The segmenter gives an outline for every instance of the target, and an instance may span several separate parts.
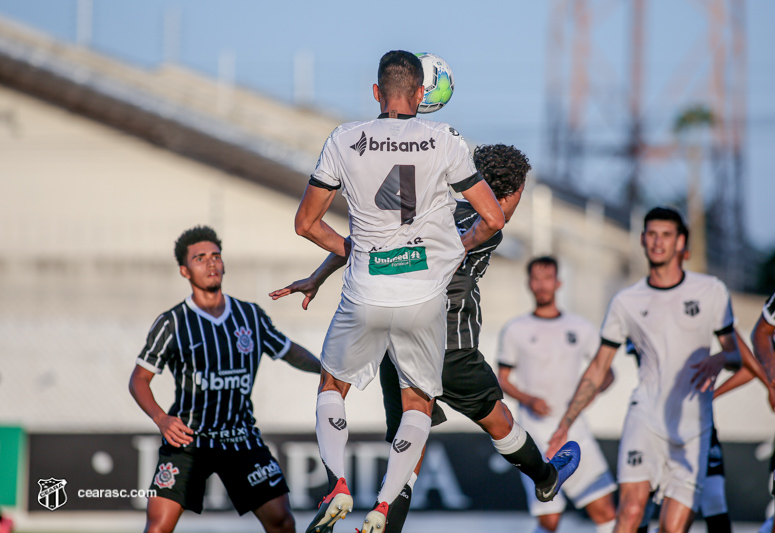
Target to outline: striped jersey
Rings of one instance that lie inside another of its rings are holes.
[[[763,307],[762,315],[767,322],[771,325],[775,326],[775,293],[767,300],[767,301]]]
[[[451,185],[458,192],[466,190],[481,180],[469,150],[459,133],[447,124],[404,115],[393,118],[384,113],[379,119],[343,124],[334,130],[325,143],[309,184],[331,190],[341,188],[348,205],[352,250],[343,277],[343,295],[357,302],[379,306],[394,307],[414,305],[430,300],[445,290],[464,253],[464,248],[455,227],[454,218],[455,201],[448,190]]]
[[[478,281],[485,274],[492,254],[503,238],[502,234],[499,230],[494,236],[484,243],[468,252],[463,261],[454,273],[452,279],[447,287],[447,350],[467,349],[478,347],[482,320],[482,312],[480,304],[481,295],[478,286]],[[467,201],[462,200],[457,202],[454,216],[455,222],[459,235],[465,233],[476,221],[478,214]]]
[[[241,301],[225,295],[226,306],[222,315],[216,318],[198,308],[191,297],[158,317],[151,328],[145,346],[136,361],[139,366],[158,374],[167,366],[173,374],[176,385],[175,399],[167,414],[179,418],[195,432],[193,447],[249,448],[260,443],[260,433],[255,426],[251,394],[259,363],[264,353],[275,359],[283,357],[291,346],[291,341],[274,327],[271,320],[258,305]]]

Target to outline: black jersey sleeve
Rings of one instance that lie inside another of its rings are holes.
[[[287,352],[291,345],[291,340],[281,332],[275,328],[270,317],[256,304],[255,308],[258,314],[259,336],[262,352],[268,355],[273,359],[282,358]]]
[[[168,313],[164,313],[158,317],[150,329],[145,346],[138,357],[136,363],[140,366],[157,374],[161,373],[163,369],[177,349],[177,343],[175,337],[174,316]]]

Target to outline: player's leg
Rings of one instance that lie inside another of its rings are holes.
[[[552,513],[538,516],[538,525],[534,531],[534,533],[552,533],[556,531],[558,527],[561,516],[561,513]]]
[[[175,501],[162,497],[150,497],[148,501],[146,514],[147,518],[144,533],[171,533],[174,529],[178,521],[184,510],[182,505]]]
[[[608,493],[586,505],[585,509],[590,518],[596,525],[596,533],[610,533],[614,531],[616,519],[616,510],[613,498],[612,493]]]
[[[725,489],[725,478],[722,470],[722,474],[711,475],[707,476],[703,487],[700,507],[706,523],[708,533],[731,533],[731,522],[726,504]]]
[[[362,391],[376,375],[380,361],[387,348],[391,309],[358,304],[343,297],[328,329],[321,355],[322,372],[316,407],[316,432],[321,458],[326,468],[329,480],[329,490],[319,506],[319,510],[306,532],[321,532],[330,530],[334,523],[352,510],[353,501],[345,480],[345,449],[348,438],[348,431],[344,403],[344,399],[352,383]]]
[[[267,533],[295,533],[295,522],[291,511],[288,494],[284,494],[269,501],[253,511]]]
[[[400,385],[397,370],[387,354],[380,365],[380,383],[383,393],[383,405],[385,409],[386,421],[386,441],[392,444],[401,421],[403,410]],[[401,533],[409,511],[414,484],[419,474],[422,463],[421,457],[409,479],[399,494],[390,504],[384,533]],[[443,411],[436,401],[434,403],[431,418],[433,427],[447,420]]]
[[[365,517],[362,532],[383,531],[389,510],[389,505],[402,491],[420,459],[430,431],[434,398],[442,393],[442,371],[446,333],[446,294],[441,294],[430,300],[416,305],[393,309],[390,325],[389,355],[396,368],[400,382],[403,414],[389,453],[386,476],[377,498],[377,506]]]
[[[694,518],[694,513],[691,508],[676,500],[667,497],[663,501],[662,510],[660,514],[660,532],[671,533],[683,533],[689,530]]]
[[[711,429],[711,440],[707,464],[707,476],[702,487],[702,494],[700,504],[700,508],[705,519],[708,533],[731,533],[731,522],[728,512],[725,489],[725,478],[722,446],[718,438],[715,425]]]
[[[189,510],[198,513],[202,513],[206,481],[213,471],[206,450],[191,448],[176,448],[164,443],[159,449],[159,459],[150,489],[155,491],[156,496],[149,498],[146,512],[147,520],[145,533],[169,533],[173,531],[184,510]]]
[[[239,448],[226,450],[215,448],[210,453],[215,472],[219,476],[237,512],[242,515],[252,512],[261,522],[267,533],[295,533],[295,524],[288,498],[289,489],[279,463],[262,441],[259,439],[238,443]]]
[[[650,481],[640,481],[642,482],[624,483],[619,484],[619,505],[617,512],[615,533],[623,533],[636,532],[641,524],[646,506],[651,493]]]
[[[445,353],[443,372],[444,393],[439,399],[477,424],[489,434],[497,451],[529,477],[533,481],[540,492],[546,492],[546,488],[554,486],[558,478],[556,468],[546,461],[528,432],[515,423],[511,412],[501,400],[503,396],[496,376],[477,348],[449,350]],[[553,492],[560,490],[558,485]]]

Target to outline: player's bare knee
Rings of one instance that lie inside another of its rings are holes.
[[[561,514],[549,514],[547,515],[541,515],[538,517],[538,521],[541,527],[546,530],[553,532],[557,530],[559,523]]]
[[[296,533],[294,516],[289,512],[286,513],[280,514],[269,517],[264,517],[261,521],[263,526],[267,533]]]
[[[638,526],[642,520],[644,508],[636,499],[625,499],[620,502],[617,517],[619,522],[624,525],[633,525]]]

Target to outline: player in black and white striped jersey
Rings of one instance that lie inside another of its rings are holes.
[[[157,468],[151,488],[158,494],[148,502],[146,531],[171,532],[185,509],[201,513],[206,479],[216,472],[223,482],[235,507],[241,515],[253,511],[268,532],[293,532],[295,527],[288,500],[288,488],[279,465],[262,441],[253,412],[251,393],[262,354],[284,361],[301,370],[320,373],[320,361],[276,329],[271,320],[257,304],[241,301],[224,294],[221,289],[224,272],[220,240],[210,227],[195,227],[183,233],[175,244],[175,253],[182,276],[189,280],[193,293],[185,301],[160,315],[153,324],[130,381],[130,392],[141,407],[156,423],[163,437]],[[167,413],[156,403],[149,382],[166,367],[173,373],[176,385],[175,400]]]
[[[751,336],[751,340],[753,345],[754,353],[763,366],[771,386],[775,386],[775,335],[775,294],[773,294],[763,306],[762,313],[755,326]],[[761,533],[775,533],[775,525],[771,516],[765,524],[760,530]],[[770,466],[772,471],[771,492],[775,497],[775,455],[774,453]]]

